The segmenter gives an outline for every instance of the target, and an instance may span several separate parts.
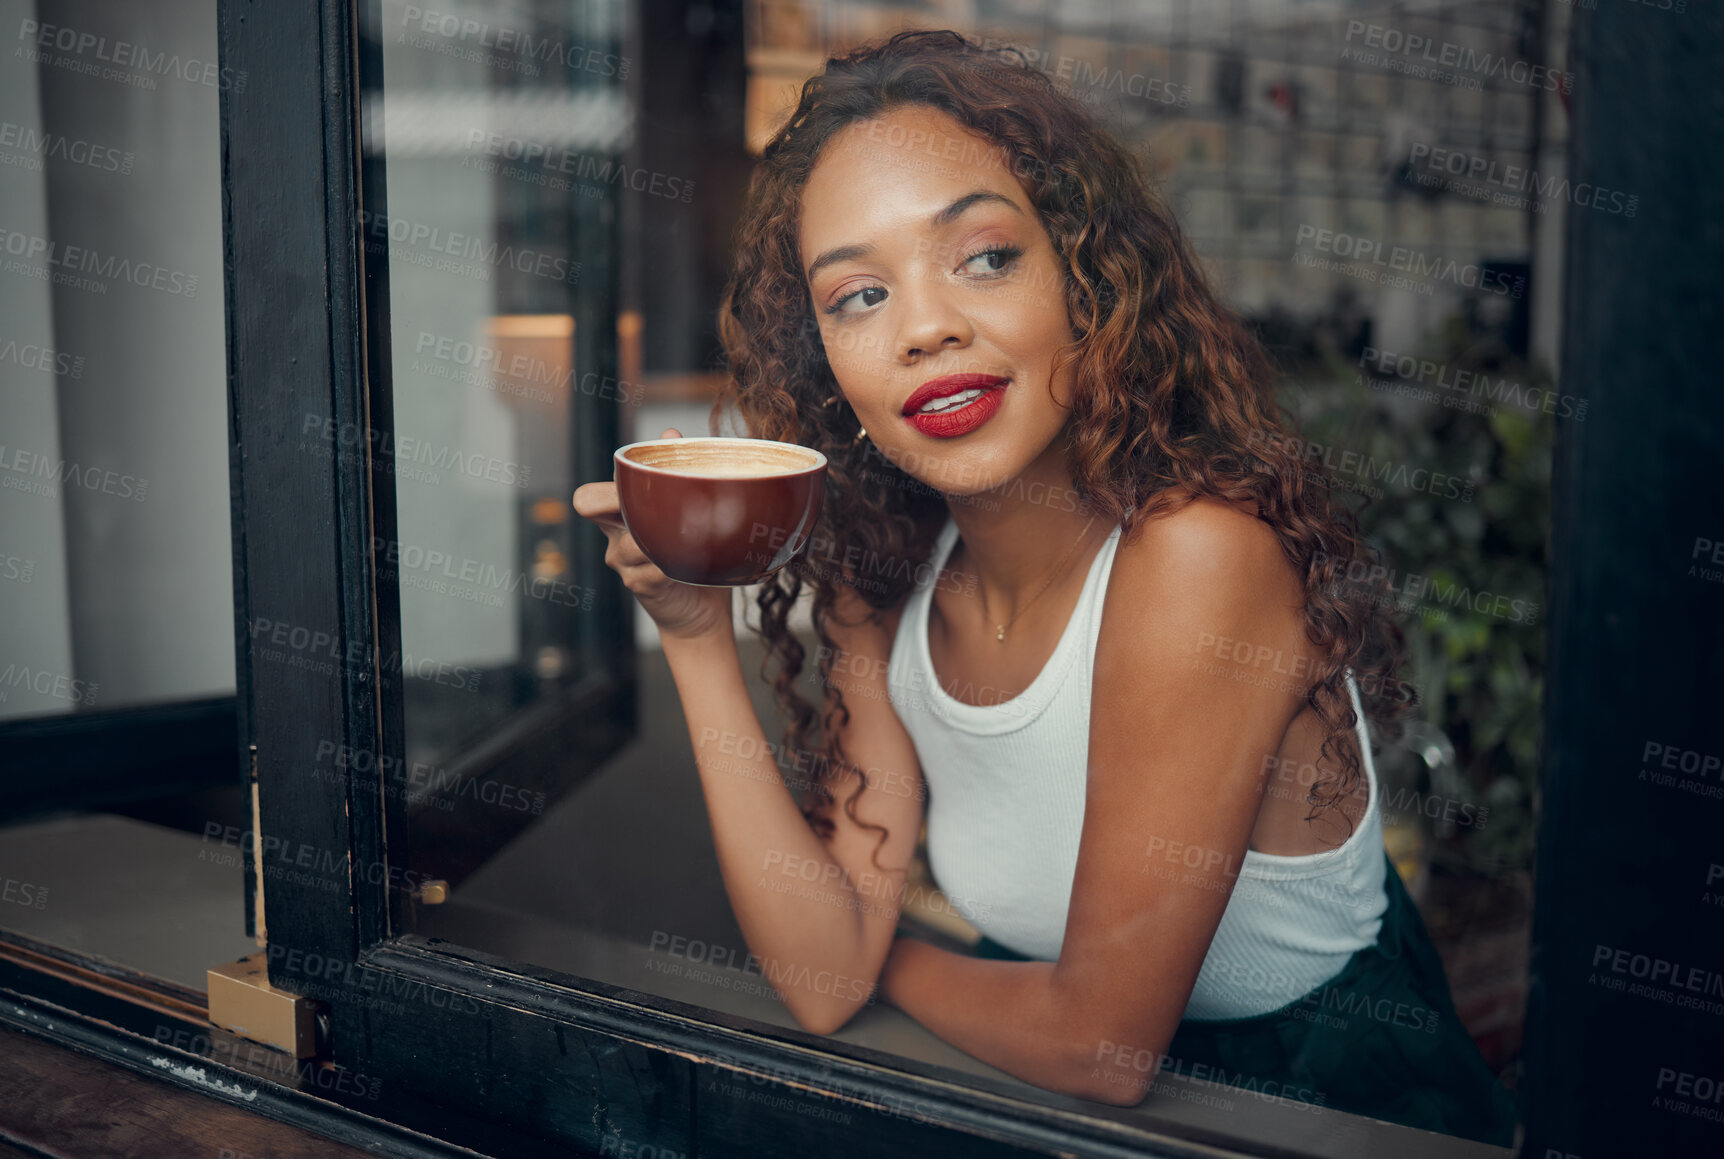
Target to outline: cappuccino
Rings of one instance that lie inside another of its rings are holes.
[[[635,447],[625,453],[630,462],[646,467],[691,476],[728,479],[778,476],[810,470],[820,463],[817,454],[787,445],[771,446],[752,440],[707,439],[703,440],[674,440]]]

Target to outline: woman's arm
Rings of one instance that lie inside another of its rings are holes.
[[[727,894],[751,951],[801,1026],[817,1033],[835,1032],[870,999],[894,937],[907,871],[919,836],[924,792],[914,746],[888,701],[884,669],[891,643],[883,626],[868,622],[828,627],[837,645],[832,682],[843,689],[851,720],[841,733],[849,760],[868,772],[869,784],[856,802],[857,817],[888,829],[874,864],[880,833],[851,821],[842,807],[856,786],[855,775],[832,780],[834,833],[824,841],[809,826],[770,757],[741,670],[730,627],[692,638],[666,637],[664,645],[689,728]],[[781,757],[789,776],[803,781],[821,775],[815,753],[789,753]],[[846,591],[837,611],[847,620],[866,607]]]
[[[682,701],[726,891],[756,962],[802,1028],[831,1034],[870,1000],[898,923],[898,901],[922,825],[922,775],[911,741],[886,697],[886,663],[892,639],[854,594],[842,589],[827,631],[837,645],[833,683],[843,689],[851,720],[841,734],[851,761],[865,771],[867,786],[857,800],[857,817],[889,831],[874,863],[878,832],[859,825],[838,808],[831,837],[816,836],[778,772],[782,760],[799,781],[822,776],[814,754],[772,754],[741,673],[728,588],[698,588],[671,580],[642,552],[622,520],[615,483],[587,483],[574,494],[574,508],[606,533],[605,560],[653,618]],[[858,779],[851,775],[832,784],[841,806]]]
[[[958,1048],[1038,1086],[1120,1105],[1138,1103],[1153,1081],[1189,998],[1247,849],[1261,798],[1265,766],[1303,699],[1272,675],[1272,667],[1211,660],[1200,663],[1199,643],[1225,639],[1249,646],[1241,655],[1290,658],[1303,649],[1302,590],[1269,527],[1216,501],[1202,500],[1145,526],[1138,542],[1117,548],[1094,664],[1085,815],[1068,919],[1057,963],[982,961],[906,940],[897,944],[881,982],[884,996]]]
[[[575,492],[575,510],[602,528],[610,541],[605,558],[657,624],[691,735],[724,885],[752,955],[801,1026],[823,1034],[837,1029],[870,999],[893,938],[905,877],[921,828],[923,788],[914,748],[886,697],[885,665],[891,643],[884,626],[864,620],[865,604],[846,591],[835,610],[855,626],[833,624],[828,630],[838,644],[833,683],[843,688],[852,719],[842,735],[852,762],[866,770],[869,783],[856,802],[858,817],[889,829],[876,866],[872,859],[879,835],[836,811],[834,834],[824,841],[810,827],[783,779],[745,686],[732,625],[730,591],[675,584],[645,557],[622,522],[614,483],[588,483]],[[779,758],[794,779],[820,775],[812,753],[792,753]],[[857,783],[854,775],[832,784],[841,806]]]

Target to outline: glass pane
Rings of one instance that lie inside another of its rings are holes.
[[[408,761],[416,767],[449,766],[579,680],[585,666],[582,641],[594,594],[575,574],[570,505],[577,440],[598,409],[617,408],[628,389],[581,353],[598,348],[592,331],[616,328],[604,265],[590,256],[609,244],[610,180],[630,132],[614,45],[614,13],[606,5],[543,3],[433,10],[390,1],[370,13],[387,83],[364,98],[366,150],[386,174],[387,209],[368,208],[362,223],[367,262],[389,268],[394,431],[374,444],[376,469],[392,475],[398,507],[398,535],[376,549],[383,581],[399,583]],[[322,431],[324,439],[351,446],[359,432]]]
[[[246,80],[217,67],[215,3],[45,4],[0,0],[0,24],[10,41],[0,79],[0,820],[0,928],[201,991],[206,970],[257,948],[246,935],[239,833],[245,818],[232,720],[235,668],[218,98]],[[145,753],[112,739],[146,720],[168,720]],[[63,737],[64,749],[18,737]],[[194,780],[233,787],[184,792]],[[80,759],[41,759],[51,749]]]
[[[198,8],[155,26],[141,14],[96,7],[39,17],[30,3],[8,2],[2,12],[16,46],[0,85],[0,384],[0,720],[234,693],[234,660],[216,90],[198,67],[177,72],[160,61],[213,60],[213,9]],[[143,50],[116,62],[99,55],[114,41]]]

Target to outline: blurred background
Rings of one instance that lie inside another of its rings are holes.
[[[386,373],[396,413],[386,439],[283,417],[308,455],[361,455],[394,485],[399,536],[376,546],[380,576],[399,587],[406,755],[384,787],[410,802],[411,868],[449,891],[415,899],[414,928],[485,950],[788,1024],[771,998],[665,974],[652,950],[677,937],[746,954],[722,890],[679,708],[650,622],[599,623],[590,536],[567,507],[572,487],[607,472],[610,448],[672,427],[704,433],[721,376],[714,318],[752,159],[828,56],[907,27],[954,28],[997,48],[1017,45],[1138,153],[1222,292],[1275,354],[1309,463],[1355,511],[1390,569],[1419,699],[1414,728],[1380,754],[1388,845],[1440,944],[1462,1016],[1493,1066],[1515,1082],[1525,993],[1552,431],[1587,411],[1559,388],[1561,241],[1569,213],[1634,214],[1637,194],[1567,182],[1567,3],[1126,0],[906,2],[448,0],[436,8],[382,0],[365,18],[366,262],[389,277]],[[0,863],[78,903],[0,908],[0,925],[201,988],[203,968],[246,950],[231,830],[249,816],[233,768],[234,639],[252,638],[262,663],[333,663],[289,626],[234,622],[224,381],[218,92],[245,80],[131,60],[98,84],[52,33],[57,25],[214,61],[214,4],[0,1],[0,24],[25,44],[0,86],[0,753],[9,753]],[[629,736],[576,763],[557,713],[585,674],[610,663],[635,668],[637,717]],[[974,936],[930,887],[913,918],[961,942]],[[378,756],[331,750],[307,776],[374,776]],[[48,748],[77,759],[52,783],[22,772]],[[167,865],[142,898],[125,893],[138,857]],[[148,774],[109,775],[119,752],[157,754]],[[924,1045],[863,1027],[860,1039],[912,1052]],[[768,737],[779,723],[757,688]]]

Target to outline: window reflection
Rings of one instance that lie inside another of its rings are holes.
[[[236,770],[234,587],[223,294],[220,98],[250,79],[218,66],[214,0],[173,5],[1,3],[0,20],[12,45],[0,75],[0,788],[0,922],[8,935],[120,965],[173,986],[201,990],[207,966],[248,952],[238,838],[248,812]]]
[[[366,256],[389,266],[394,426],[374,466],[393,476],[398,512],[397,535],[376,547],[382,579],[399,585],[408,764],[426,770],[455,765],[515,717],[576,681],[583,671],[581,627],[595,594],[576,574],[568,504],[576,442],[589,412],[621,403],[627,388],[577,355],[584,329],[616,325],[590,307],[608,272],[584,259],[583,247],[598,244],[590,201],[609,195],[600,175],[614,171],[631,130],[608,13],[553,4],[427,8],[391,2],[370,13],[388,85],[364,99],[366,148],[386,163],[387,208],[371,203],[361,221]]]
[[[151,51],[91,76],[99,37],[161,53],[161,60],[213,59],[213,9],[199,5],[156,23],[113,6],[93,5],[56,14],[12,3],[4,10],[17,47],[0,92],[0,204],[6,209],[0,242],[0,552],[0,720],[92,711],[233,694],[234,675],[222,299],[217,86],[232,79],[149,66]]]

